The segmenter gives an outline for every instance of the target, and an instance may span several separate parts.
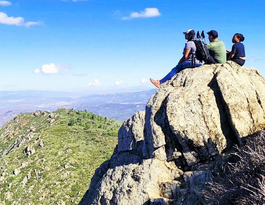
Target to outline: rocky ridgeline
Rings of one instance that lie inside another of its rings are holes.
[[[7,169],[14,164],[9,164],[5,158],[5,157],[13,152],[15,152],[22,147],[24,147],[23,154],[29,157],[35,153],[36,151],[34,147],[38,147],[41,148],[45,146],[40,136],[42,130],[53,125],[56,117],[59,116],[55,113],[50,113],[46,111],[42,111],[38,110],[31,114],[21,114],[15,117],[15,118],[5,125],[4,130],[0,135],[0,143],[3,147],[6,143],[10,145],[5,148],[6,149],[0,148],[0,192],[3,192],[2,186],[7,183],[9,188],[18,185],[10,179],[21,174],[21,170],[25,170],[29,167],[31,163],[22,160],[21,159],[22,163],[14,169],[12,175],[8,174]],[[29,170],[26,175],[23,179],[20,185],[23,189],[31,178],[38,179],[39,177],[39,171],[35,169],[35,171]],[[0,204],[4,203],[7,200],[11,200],[15,204],[20,204],[18,198],[14,197],[15,193],[8,191],[2,195],[2,200],[0,197]],[[39,123],[35,124],[30,124],[33,118],[37,118],[40,117],[43,119]],[[36,156],[33,161],[37,164],[42,160],[43,161],[45,159],[39,159]],[[31,193],[31,189],[29,189],[27,193]],[[13,141],[13,144],[8,142]],[[17,153],[18,158],[20,153]]]
[[[176,75],[173,79],[162,85],[160,89],[152,96],[147,105],[145,112],[139,112],[126,121],[120,129],[118,136],[118,144],[111,159],[102,164],[96,171],[91,181],[90,187],[80,203],[81,205],[90,204],[131,204],[135,205],[146,204],[204,204],[205,200],[203,194],[204,186],[211,178],[213,172],[219,172],[222,168],[216,168],[216,161],[220,154],[230,150],[236,144],[241,145],[243,138],[263,129],[265,125],[265,80],[257,70],[241,67],[230,61],[225,64],[206,65],[191,69],[186,69]],[[197,191],[193,190],[196,185]]]
[[[18,205],[25,204],[29,205],[38,204],[56,204],[60,205],[71,204],[77,204],[81,200],[87,189],[87,185],[90,181],[96,168],[111,156],[118,140],[116,136],[121,125],[121,123],[104,117],[98,116],[88,111],[81,111],[70,109],[60,109],[51,113],[46,111],[37,111],[33,113],[24,113],[19,115],[3,126],[0,130],[0,204],[7,204]]]
[[[27,125],[30,121],[30,119],[28,118],[23,119],[23,115],[16,116],[11,122],[6,125],[5,130],[0,136],[0,139],[5,139],[5,140],[6,141],[2,142],[0,142],[4,144],[7,140],[11,140],[18,135],[19,135],[9,147],[4,150],[0,150],[2,157],[6,155],[20,147],[23,144],[30,142],[33,137],[36,137],[36,134],[40,134],[41,133],[43,128],[46,128],[53,125],[58,114],[54,113],[50,113],[46,111],[41,111],[39,110],[32,113],[32,117],[42,117],[45,119],[46,123],[42,123],[36,132],[36,128],[34,124],[33,124],[29,127],[26,129],[24,129],[25,125]],[[28,156],[32,154],[36,151],[34,149],[30,144],[24,151]],[[42,140],[38,138],[41,147],[43,144]]]

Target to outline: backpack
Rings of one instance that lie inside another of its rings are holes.
[[[209,64],[214,63],[214,61],[212,57],[210,56],[209,51],[207,47],[206,43],[205,43],[201,40],[201,36],[205,39],[204,32],[203,30],[201,35],[200,37],[199,30],[197,33],[197,39],[192,41],[194,42],[196,47],[196,51],[195,54],[197,59],[201,61],[203,61],[206,63],[204,64]]]

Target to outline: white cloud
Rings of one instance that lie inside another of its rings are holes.
[[[129,20],[135,18],[146,18],[157,17],[161,15],[161,14],[157,8],[145,8],[145,10],[140,12],[132,12],[129,17],[122,17],[122,20]]]
[[[34,72],[36,74],[40,73],[41,71],[41,69],[35,69]]]
[[[88,83],[87,86],[100,86],[101,84],[98,79],[93,79],[95,80],[91,83]]]
[[[53,74],[58,73],[58,69],[55,64],[51,63],[52,64],[46,64],[41,67],[41,69],[37,69],[33,72],[36,73],[40,73],[49,74]]]
[[[22,26],[30,27],[30,26],[39,24],[39,22],[26,22],[25,23],[24,18],[20,17],[8,17],[5,13],[1,12],[0,13],[0,23],[3,24],[11,25]]]
[[[115,83],[117,85],[121,85],[123,82],[122,81],[118,79]]]
[[[0,1],[0,6],[10,6],[12,3],[8,1]]]
[[[148,80],[144,78],[139,82],[142,84],[146,83],[147,81]]]
[[[39,73],[46,74],[51,74],[64,73],[68,72],[68,68],[69,66],[65,64],[57,65],[56,65],[52,63],[50,64],[46,64],[41,67],[41,69],[38,69],[40,68],[34,70],[34,73],[39,74]]]

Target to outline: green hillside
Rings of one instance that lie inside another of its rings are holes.
[[[65,109],[61,109],[52,113],[39,111],[33,113],[21,114],[1,128],[0,133],[0,204],[78,204],[88,187],[95,170],[100,164],[110,158],[117,143],[117,132],[122,123],[95,115],[87,111],[78,111]]]

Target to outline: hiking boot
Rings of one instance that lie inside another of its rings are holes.
[[[159,80],[155,80],[151,78],[150,79],[151,83],[153,84],[158,88],[160,88],[160,84],[161,84]]]

